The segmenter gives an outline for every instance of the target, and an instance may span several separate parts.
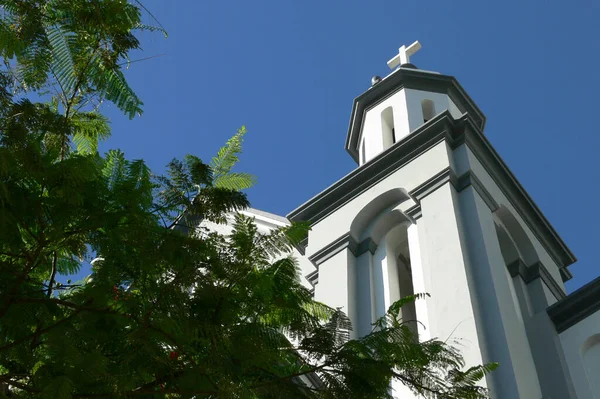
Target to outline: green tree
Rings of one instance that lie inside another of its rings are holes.
[[[190,155],[170,163],[164,176],[153,175],[142,160],[127,160],[121,151],[110,151],[102,157],[97,151],[97,142],[111,134],[107,119],[100,113],[102,101],[111,101],[129,117],[142,113],[142,103],[125,81],[121,70],[131,52],[140,46],[135,34],[141,30],[163,31],[142,23],[143,6],[138,1],[110,0],[1,0],[0,49],[4,62],[0,77],[0,396],[30,398],[176,397],[217,398],[386,398],[391,379],[399,379],[416,392],[435,398],[485,398],[487,393],[476,385],[493,364],[466,369],[458,350],[439,340],[419,342],[398,316],[400,307],[414,297],[395,303],[365,339],[349,340],[350,320],[341,312],[314,301],[309,291],[299,283],[298,267],[289,249],[306,235],[306,226],[299,224],[260,235],[252,220],[236,214],[232,234],[226,236],[197,228],[200,219],[219,223],[249,205],[243,190],[254,184],[253,176],[232,171],[240,153],[245,130],[241,129],[208,164]],[[91,277],[75,284],[66,279],[93,257]]]

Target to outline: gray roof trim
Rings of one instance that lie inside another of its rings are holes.
[[[367,109],[393,93],[404,88],[443,93],[448,95],[462,113],[468,113],[476,124],[482,131],[485,125],[485,116],[454,77],[440,74],[435,74],[411,68],[405,68],[401,67],[376,85],[370,88],[354,100],[345,147],[348,152],[357,163],[359,158],[358,151],[358,141],[362,127],[364,115]]]
[[[600,276],[591,282],[572,293],[565,298],[549,307],[547,313],[555,325],[558,333],[560,333],[575,325],[594,313],[600,310]]]
[[[520,258],[508,265],[507,268],[511,277],[520,276],[527,285],[539,277],[552,293],[558,301],[566,297],[566,294],[564,290],[551,275],[545,266],[541,262],[537,262],[529,266],[525,266],[524,262]]]
[[[405,214],[415,221],[421,218],[422,215],[421,206],[420,204],[416,204],[405,211]]]
[[[316,271],[311,273],[312,274],[316,273],[318,275],[319,266],[333,256],[345,249],[348,248],[353,255],[357,258],[368,251],[374,254],[377,249],[378,245],[369,237],[359,243],[352,237],[350,233],[346,233],[330,243],[312,255],[308,258],[317,269]]]
[[[310,273],[305,276],[306,280],[314,287],[318,282],[318,277],[319,275],[318,270],[316,270]]]
[[[356,242],[350,233],[346,233],[309,257],[308,259],[317,267],[317,273],[319,265],[326,261],[338,253],[347,248],[353,253],[355,253],[358,246]]]
[[[483,133],[476,125],[468,113],[456,121],[448,111],[444,111],[403,139],[360,167],[351,172],[317,195],[288,214],[288,218],[293,221],[306,221],[315,224],[375,184],[440,142],[445,140],[453,149],[465,142],[520,215],[560,268],[564,268],[574,262],[576,258],[556,232],[485,137]],[[562,271],[563,279],[571,273]]]
[[[415,188],[409,193],[411,197],[415,198],[419,202],[425,197],[431,193],[435,191],[440,187],[449,182],[455,182],[456,180],[455,174],[450,167],[447,167],[420,185]]]
[[[470,186],[472,186],[474,189],[480,196],[492,212],[496,211],[499,207],[499,206],[493,197],[477,177],[472,171],[468,171],[459,177],[458,176],[455,186],[459,192]]]

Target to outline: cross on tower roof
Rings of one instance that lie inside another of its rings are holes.
[[[387,62],[388,67],[392,70],[399,66],[410,62],[410,56],[417,52],[422,47],[418,40],[413,43],[407,47],[404,45],[399,48],[399,54],[394,57]]]

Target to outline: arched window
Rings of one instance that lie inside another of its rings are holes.
[[[425,123],[432,119],[435,115],[435,107],[433,101],[428,99],[424,99],[426,100],[422,100],[421,104],[422,108],[423,118],[424,123]]]
[[[389,107],[382,111],[381,118],[382,127],[383,149],[385,150],[392,146],[395,142],[395,134],[394,123],[393,108]]]
[[[361,161],[361,165],[365,163],[366,161],[366,139],[364,138],[363,137],[362,141],[360,153]]]

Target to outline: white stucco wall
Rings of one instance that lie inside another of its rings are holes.
[[[354,305],[356,296],[356,280],[355,259],[353,254],[346,248],[336,254],[320,265],[319,270],[319,282],[315,287],[315,300],[322,302],[331,307],[336,308],[340,308],[356,325],[356,309]],[[356,329],[352,332],[351,336],[356,336]]]
[[[541,398],[541,388],[522,317],[519,307],[515,300],[516,296],[501,253],[500,245],[491,210],[472,186],[465,189],[459,194],[460,210],[463,232],[463,242],[467,249],[469,260],[468,273],[471,292],[477,297],[475,313],[478,325],[483,330],[484,358],[486,362],[493,361],[499,362],[499,368],[488,377],[495,382],[491,388],[493,397],[504,398]]]
[[[597,311],[583,320],[564,331],[560,335],[560,340],[563,347],[570,373],[577,395],[577,399],[600,399],[600,311]]]

